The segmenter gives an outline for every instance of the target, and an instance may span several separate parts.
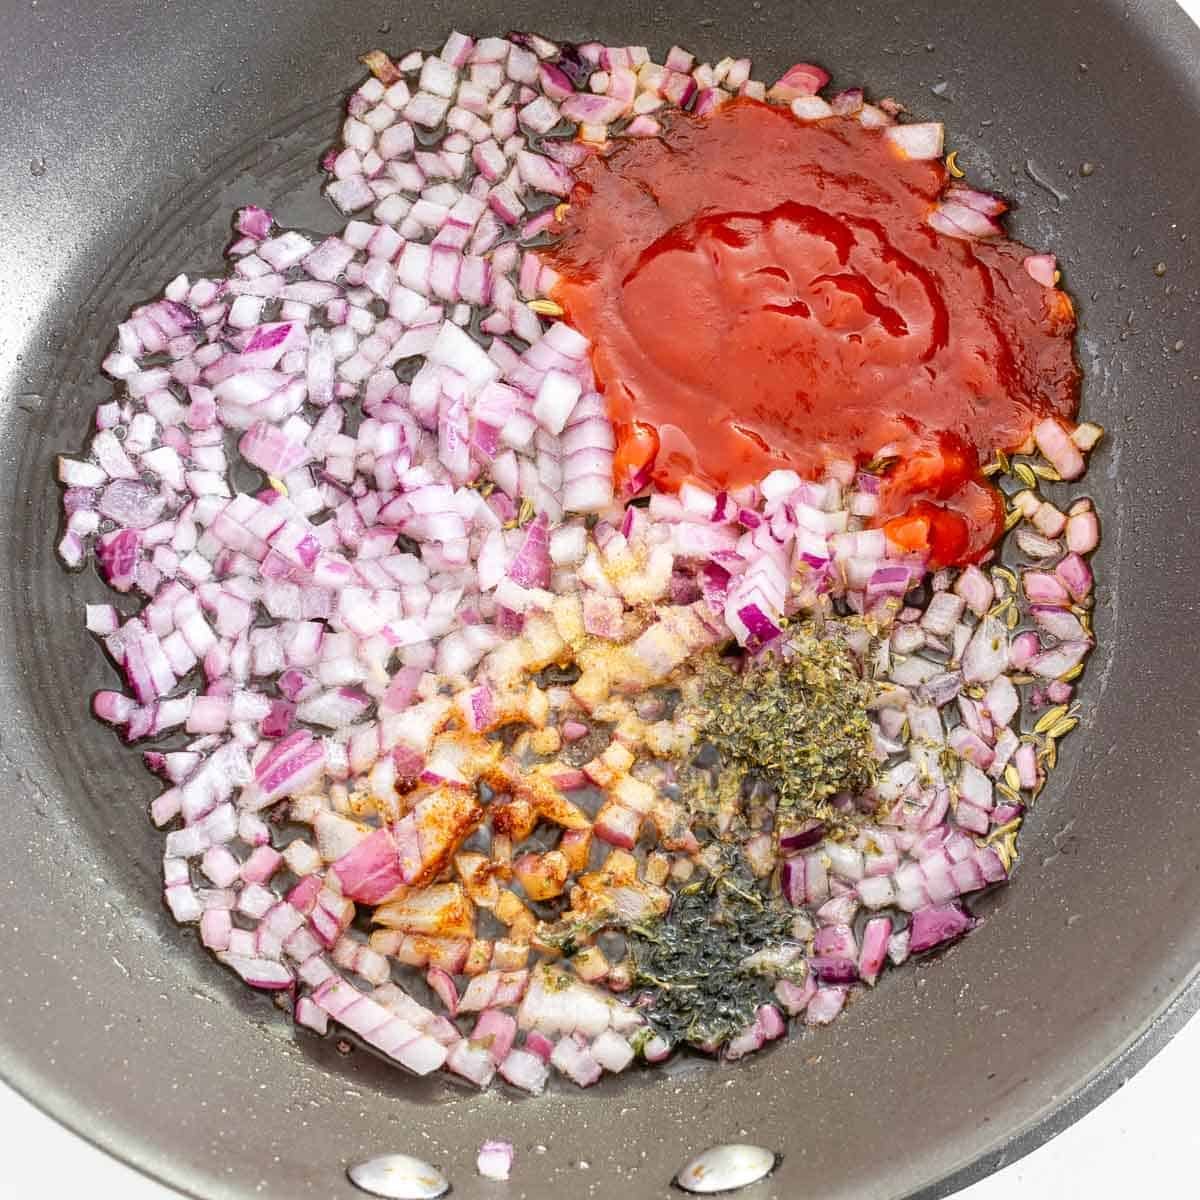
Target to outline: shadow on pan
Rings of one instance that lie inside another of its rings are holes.
[[[750,1139],[785,1153],[781,1169],[745,1195],[837,1199],[943,1195],[1054,1134],[1136,1070],[1197,1005],[1200,904],[1197,714],[1200,698],[1193,633],[1198,552],[1191,515],[1198,447],[1193,403],[1200,374],[1200,138],[1200,34],[1171,3],[1037,0],[841,5],[704,0],[692,5],[436,4],[260,0],[260,4],[62,0],[12,11],[2,47],[0,148],[8,168],[0,202],[0,777],[3,781],[0,1070],[18,1089],[83,1135],[148,1173],[205,1200],[350,1196],[344,1166],[375,1152],[407,1149],[442,1166],[464,1198],[498,1194],[474,1174],[474,1151],[486,1136],[516,1143],[518,1191],[539,1198],[562,1188],[597,1197],[663,1197],[675,1166],[707,1143]],[[178,270],[213,267],[236,203],[267,202],[285,221],[331,227],[336,217],[316,195],[316,158],[338,127],[336,94],[354,84],[362,50],[438,44],[451,27],[482,33],[532,27],[553,36],[753,56],[762,79],[805,57],[831,66],[837,83],[902,97],[916,116],[943,119],[973,182],[1017,199],[1016,235],[1058,253],[1080,308],[1086,415],[1111,431],[1087,478],[1106,527],[1099,558],[1101,643],[1083,689],[1090,721],[1027,827],[1021,870],[973,937],[929,965],[897,973],[832,1028],[803,1034],[735,1068],[698,1062],[540,1101],[468,1095],[441,1084],[418,1085],[365,1056],[293,1032],[284,1016],[217,970],[159,905],[159,840],[144,817],[152,786],[136,759],[87,716],[83,697],[108,678],[81,625],[81,606],[104,590],[94,576],[66,577],[52,558],[58,499],[49,468],[56,452],[78,450],[93,406],[108,393],[96,370],[116,320]]]

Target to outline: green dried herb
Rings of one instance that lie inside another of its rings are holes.
[[[553,948],[568,958],[590,943],[595,934],[604,929],[618,927],[619,923],[609,912],[595,914],[587,918],[561,920],[539,923],[537,934],[538,942]]]
[[[881,455],[873,459],[862,467],[863,472],[876,475],[886,474],[899,460],[899,455]]]
[[[671,1041],[684,1041],[714,1049],[747,1027],[754,1019],[757,1006],[772,1000],[773,975],[743,961],[755,952],[787,942],[794,913],[779,902],[768,898],[746,870],[739,866],[711,875],[678,891],[666,916],[627,929],[626,935],[635,969],[635,985],[651,990],[653,1001],[643,1011],[654,1027]]]
[[[845,791],[858,792],[872,785],[877,770],[867,706],[875,693],[846,642],[837,634],[818,634],[810,624],[790,630],[789,642],[792,653],[787,658],[769,653],[743,666],[744,660],[717,659],[705,672],[701,701],[695,715],[700,738],[715,747],[719,764],[715,793],[729,795],[731,775],[738,786],[763,781],[775,794],[778,807],[790,816],[820,816],[828,798]]]

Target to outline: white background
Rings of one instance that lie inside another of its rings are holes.
[[[1056,1200],[1060,1197],[1090,1197],[1101,1200],[1112,1197],[1197,1194],[1195,1146],[1195,1064],[1200,1061],[1200,1019],[1195,1019],[1134,1079],[1065,1132],[1030,1155],[960,1193],[954,1200]],[[45,1197],[49,1200],[76,1193],[96,1198],[119,1197],[123,1200],[178,1200],[178,1193],[148,1180],[72,1135],[0,1083],[0,1144],[4,1149],[2,1194],[17,1197]],[[1200,23],[1200,0],[1180,0],[1182,7]]]

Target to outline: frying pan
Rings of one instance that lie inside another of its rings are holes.
[[[662,1197],[677,1165],[709,1143],[749,1139],[784,1153],[781,1167],[747,1197],[883,1198],[943,1195],[1051,1136],[1129,1076],[1198,1005],[1200,902],[1195,577],[1196,384],[1200,376],[1200,34],[1173,5],[1157,0],[896,1],[861,6],[763,0],[587,6],[548,0],[323,3],[319,1],[9,0],[1,37],[0,386],[0,778],[2,782],[0,1071],[18,1090],[95,1143],[194,1197],[351,1197],[345,1166],[380,1151],[408,1150],[443,1167],[459,1196]],[[1106,527],[1098,558],[1100,643],[1081,692],[1089,717],[1029,820],[1014,883],[983,904],[984,927],[932,963],[896,972],[831,1028],[802,1034],[733,1068],[692,1058],[580,1092],[522,1100],[410,1079],[368,1056],[292,1030],[288,1018],[212,963],[160,907],[159,839],[144,815],[153,788],[136,758],[87,716],[86,696],[112,679],[82,627],[82,605],[105,594],[94,575],[65,576],[52,555],[58,501],[52,456],[79,450],[93,405],[108,393],[96,370],[117,319],[177,271],[215,268],[233,206],[253,200],[272,207],[284,223],[331,229],[337,217],[316,193],[316,157],[338,128],[338,95],[358,79],[357,52],[438,44],[450,27],[484,32],[533,27],[550,35],[666,47],[677,38],[706,57],[751,54],[762,79],[805,57],[945,123],[973,182],[1016,198],[1016,235],[1059,252],[1080,309],[1086,414],[1111,430],[1086,479]],[[516,1176],[506,1190],[474,1175],[474,1150],[489,1135],[517,1144]]]

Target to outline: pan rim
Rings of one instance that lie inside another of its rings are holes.
[[[898,1196],[895,1200],[943,1200],[1029,1155],[1093,1111],[1155,1058],[1200,1010],[1200,963],[1178,990],[1110,1060],[1098,1067],[1076,1090],[1041,1113],[1035,1113],[1012,1132],[939,1179]],[[195,1190],[171,1172],[166,1154],[158,1163],[142,1162],[129,1150],[110,1143],[104,1131],[122,1127],[70,1114],[67,1095],[50,1072],[28,1071],[28,1079],[22,1075],[10,1047],[0,1043],[0,1079],[39,1112],[90,1145],[148,1179],[172,1189],[188,1200],[211,1200],[211,1194]],[[43,1087],[55,1100],[39,1094]]]

